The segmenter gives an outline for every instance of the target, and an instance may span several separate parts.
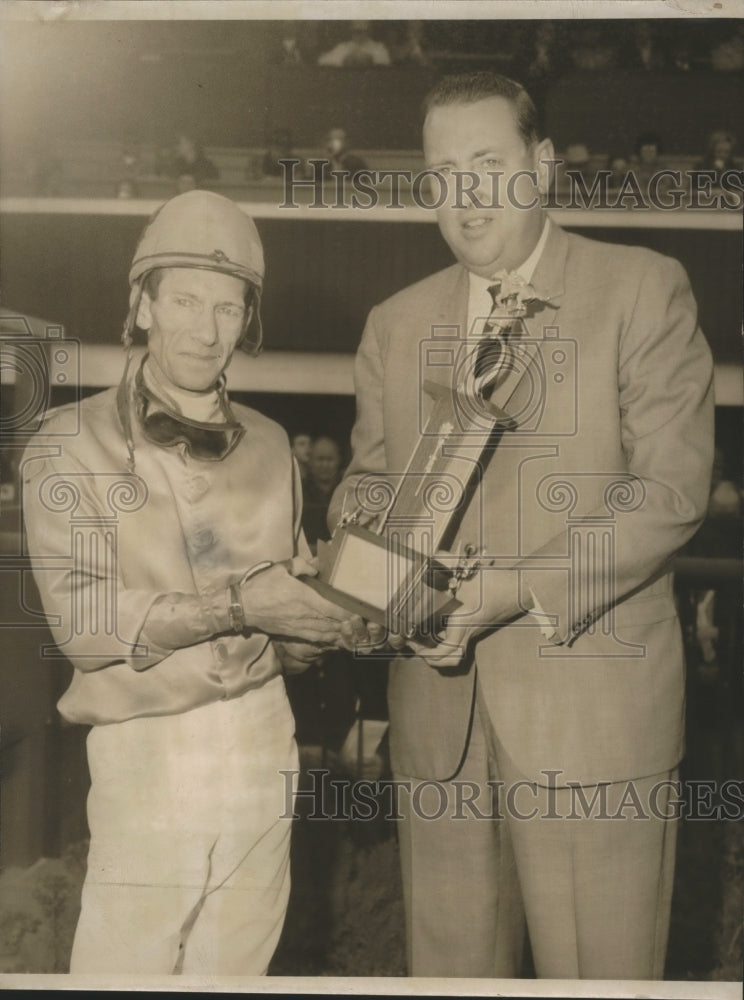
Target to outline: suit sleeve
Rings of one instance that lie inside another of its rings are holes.
[[[343,510],[352,511],[355,506],[354,494],[356,486],[365,474],[372,473],[383,475],[386,470],[386,456],[384,436],[383,399],[384,361],[380,335],[378,307],[374,307],[370,314],[362,336],[355,360],[354,377],[356,400],[356,418],[351,437],[352,452],[353,456],[342,481],[336,489],[329,505],[328,524],[331,532],[335,527]]]
[[[558,623],[553,641],[564,644],[582,633],[608,608],[649,581],[691,537],[705,515],[709,493],[714,441],[713,427],[714,411],[711,352],[697,322],[696,304],[684,268],[672,258],[657,258],[641,279],[635,307],[619,341],[618,374],[622,443],[632,488],[613,508],[615,539],[613,556],[566,572],[531,570],[531,562],[569,554],[568,531],[560,533],[519,565],[526,590],[525,608],[530,606],[530,591],[538,605]]]

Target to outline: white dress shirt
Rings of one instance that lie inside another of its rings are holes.
[[[495,283],[493,278],[485,278],[470,272],[469,277],[469,292],[467,322],[468,335],[474,337],[483,335],[483,327],[493,308],[493,302],[488,288]],[[529,256],[515,271],[524,278],[527,283],[531,281],[547,241],[549,231],[550,221],[546,217],[539,240]]]

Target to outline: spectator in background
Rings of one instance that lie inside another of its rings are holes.
[[[428,65],[430,60],[424,50],[423,38],[424,32],[424,25],[422,21],[413,20],[401,22],[389,22],[386,27],[386,42],[392,63],[397,65],[402,64]]]
[[[642,188],[646,186],[654,174],[665,168],[665,164],[660,158],[662,151],[661,138],[655,131],[642,132],[637,138],[634,149],[634,155],[631,160],[632,170]]]
[[[607,35],[600,24],[595,23],[585,25],[580,29],[578,37],[570,52],[571,59],[576,69],[591,71],[598,71],[607,70],[615,67],[617,60],[617,47],[611,36]]]
[[[710,60],[713,70],[721,72],[740,72],[744,67],[744,26],[740,22],[734,30],[732,35],[724,39],[712,48]]]
[[[732,155],[736,142],[736,138],[730,130],[715,130],[709,134],[705,155],[695,166],[695,170],[713,171],[715,175],[714,183],[720,186],[720,178],[723,173],[730,170],[741,170],[743,164]]]
[[[384,766],[383,756],[372,747],[358,746],[363,734],[355,723],[361,718],[385,720],[387,716],[385,696],[388,663],[379,659],[356,661],[347,650],[324,652],[320,660],[301,673],[293,673],[285,678],[288,695],[295,719],[297,740],[302,747],[313,748],[320,753],[320,765],[334,770],[355,769],[360,749],[363,760],[363,772],[357,776],[372,780],[378,778]],[[333,437],[322,435],[313,440],[310,451],[307,476],[303,479],[303,501],[302,528],[312,553],[316,554],[318,541],[331,538],[327,523],[327,513],[332,495],[341,478],[341,447]]]
[[[606,169],[610,170],[610,175],[608,179],[608,187],[611,189],[620,188],[625,182],[630,166],[630,160],[626,155],[614,153],[608,157]]]
[[[299,39],[299,26],[296,22],[286,21],[281,24],[278,39],[278,43],[275,47],[272,62],[283,65],[298,65],[304,63],[304,58]]]
[[[340,480],[341,462],[341,450],[336,440],[328,436],[321,436],[311,443],[307,474],[303,480],[303,512],[302,521],[307,541],[313,553],[317,550],[318,539],[328,540],[330,536],[326,521],[328,507],[334,490]]]
[[[131,199],[137,197],[137,191],[134,182],[128,178],[124,178],[117,183],[116,196],[119,199]]]
[[[325,148],[329,158],[327,162],[331,172],[347,174],[351,177],[355,176],[359,171],[366,169],[367,165],[364,159],[349,150],[347,131],[342,128],[334,127],[328,131],[325,143]]]
[[[720,581],[690,588],[687,612],[689,635],[693,642],[689,667],[690,709],[698,730],[708,731],[708,753],[712,753],[717,773],[734,773],[741,769],[744,752],[740,714],[742,699],[742,677],[739,658],[736,654],[737,637],[741,635],[742,621],[741,587],[733,582]],[[741,517],[743,493],[740,485],[726,473],[727,456],[721,446],[715,448],[710,497],[706,519],[687,547],[685,554],[704,559],[730,559],[742,551],[742,524]],[[722,763],[733,759],[736,763],[734,770]],[[741,476],[736,466],[735,477]]]
[[[567,146],[564,154],[565,168],[566,171],[581,175],[587,177],[591,172],[591,163],[589,150],[587,146],[584,142],[573,142]]]
[[[346,67],[389,66],[391,61],[389,52],[383,43],[375,41],[370,35],[368,21],[361,20],[351,22],[351,39],[341,42],[329,51],[320,55],[318,59],[318,66]]]
[[[176,180],[179,192],[203,187],[205,182],[217,179],[219,175],[219,171],[213,162],[205,155],[202,145],[190,136],[183,133],[178,140],[175,155],[166,170],[167,174]]]
[[[274,129],[270,137],[266,150],[260,160],[257,172],[259,176],[276,177],[283,176],[282,160],[294,157],[292,136],[289,130],[285,128]]]
[[[297,462],[303,482],[308,476],[310,455],[312,443],[312,438],[307,432],[298,432],[293,435],[291,439],[291,448],[293,456]]]
[[[133,141],[126,141],[123,145],[122,150],[120,167],[122,178],[131,178],[137,176],[141,169],[139,152],[136,145]]]
[[[566,59],[566,54],[558,36],[558,27],[555,21],[545,20],[538,23],[535,29],[533,38],[526,46],[523,58],[526,64],[525,75],[534,83],[539,83],[544,80],[554,77],[565,69]]]
[[[295,719],[297,740],[301,745],[315,747],[321,751],[321,765],[330,763],[329,755],[338,753],[355,718],[356,695],[351,661],[345,656],[337,657],[324,655],[321,661],[305,672],[286,677],[287,690]],[[326,517],[331,496],[339,480],[341,455],[338,443],[330,437],[323,436],[312,441],[308,434],[297,434],[292,439],[292,450],[299,462],[298,451],[305,459],[306,473],[303,477],[303,500],[302,527],[312,553],[316,554],[318,540],[330,538]]]
[[[657,71],[663,69],[665,64],[665,57],[660,45],[659,39],[654,25],[647,21],[641,21],[633,25],[632,36],[628,61],[629,66],[646,71]]]

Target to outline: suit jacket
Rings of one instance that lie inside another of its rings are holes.
[[[540,363],[536,378],[522,380],[512,405],[533,416],[516,432],[505,432],[495,444],[459,524],[458,535],[520,572],[521,599],[526,610],[537,600],[556,630],[549,642],[529,613],[480,637],[458,671],[438,671],[417,658],[399,658],[390,668],[391,761],[396,772],[425,779],[455,776],[467,747],[476,671],[497,736],[521,772],[542,783],[594,783],[646,776],[673,767],[683,754],[684,662],[668,562],[693,533],[706,512],[713,447],[712,360],[698,324],[696,306],[684,269],[676,260],[642,248],[609,245],[568,234],[553,224],[532,281],[543,303],[527,324],[528,336],[538,342]],[[434,337],[438,345],[466,336],[468,272],[457,264],[401,291],[372,310],[356,358],[357,418],[352,437],[353,459],[331,505],[330,520],[335,521],[344,494],[361,474],[403,471],[431,403],[419,400],[422,378],[448,379],[448,371],[429,363],[426,342]]]

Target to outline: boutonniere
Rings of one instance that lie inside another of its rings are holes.
[[[499,284],[498,291],[493,292],[494,309],[502,311],[506,315],[512,317],[520,317],[526,315],[528,303],[538,298],[537,292],[532,284],[526,281],[524,277],[516,271],[508,272],[503,269],[494,275],[494,285]]]

